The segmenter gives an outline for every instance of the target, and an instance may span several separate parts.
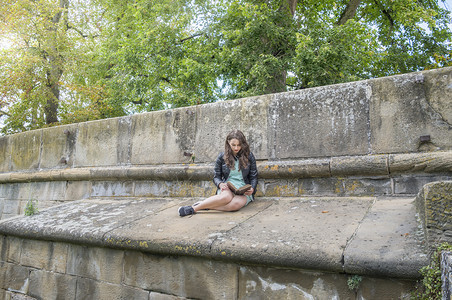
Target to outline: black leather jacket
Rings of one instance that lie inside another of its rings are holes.
[[[256,188],[258,183],[258,175],[255,157],[251,152],[249,155],[249,164],[246,168],[241,170],[243,178],[246,184],[250,184],[254,189],[253,196],[256,192]],[[215,163],[214,172],[214,176],[213,180],[218,189],[219,188],[219,184],[227,181],[230,171],[223,158],[224,154],[223,152],[218,155]]]

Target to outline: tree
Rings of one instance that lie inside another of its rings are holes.
[[[249,0],[232,2],[226,12],[218,18],[218,33],[223,41],[221,45],[220,56],[226,70],[222,73],[227,75],[227,81],[234,91],[230,96],[246,96],[364,79],[421,70],[432,66],[434,57],[447,57],[451,49],[450,43],[451,33],[448,27],[450,13],[439,7],[438,2],[432,1],[398,0],[380,0],[318,1],[308,0],[299,2],[283,0],[275,1]],[[274,86],[289,73],[284,85]]]
[[[437,0],[232,0],[162,0],[158,1],[134,0],[7,0],[0,10],[0,32],[13,38],[18,45],[0,54],[0,113],[7,122],[2,132],[9,133],[47,126],[53,123],[68,123],[237,98],[390,75],[450,65],[452,49],[449,12],[441,8]]]
[[[50,124],[58,121],[57,116],[60,94],[60,81],[63,71],[62,53],[68,45],[64,42],[66,33],[65,29],[67,21],[66,11],[68,4],[68,0],[61,0],[58,4],[49,6],[45,1],[5,1],[1,7],[2,23],[2,28],[20,44],[19,52],[11,49],[2,56],[1,71],[1,87],[3,95],[9,95],[8,99],[12,105],[9,110],[10,118],[10,124],[15,128],[20,129],[40,127],[44,124]]]
[[[286,83],[287,72],[291,71],[296,45],[296,37],[297,29],[294,17],[296,1],[252,1],[246,2],[232,1],[223,15],[219,15],[212,27],[212,32],[217,38],[217,45],[218,53],[216,63],[220,69],[222,78],[227,86],[231,86],[227,98],[243,97],[260,94],[286,91],[287,81]]]
[[[0,8],[0,32],[11,40],[12,46],[7,49],[3,49],[0,55],[0,97],[3,110],[3,116],[7,116],[3,129],[3,133],[11,133],[64,123],[94,119],[100,117],[95,115],[99,109],[89,109],[98,106],[101,87],[97,85],[90,85],[89,61],[93,59],[93,32],[97,31],[93,26],[93,22],[87,23],[80,19],[80,15],[84,15],[80,5],[87,1],[72,1],[79,6],[71,14],[71,3],[67,0],[54,1],[50,0],[5,0]],[[77,113],[88,110],[89,115]],[[91,36],[84,34],[83,29]]]
[[[204,2],[205,7],[199,3],[184,0],[151,2],[143,0],[131,1],[108,1],[101,1],[105,10],[104,18],[108,19],[107,37],[100,51],[99,68],[106,70],[106,75],[103,81],[108,89],[109,99],[123,106],[131,113],[198,104],[214,101],[218,99],[216,86],[217,72],[211,62],[214,51],[213,46],[209,44],[204,21],[200,15],[207,11],[208,2]]]
[[[434,57],[443,56],[450,52],[451,33],[448,27],[449,12],[439,7],[438,2],[432,1],[396,0],[392,1],[380,0],[351,0],[337,10],[334,2],[318,5],[317,13],[313,14],[309,7],[315,3],[309,3],[307,7],[300,7],[300,13],[305,16],[305,21],[300,32],[295,71],[299,86],[306,87],[384,76],[421,70],[432,67]],[[437,64],[437,68],[448,64]],[[309,26],[309,24],[318,24],[318,26]]]

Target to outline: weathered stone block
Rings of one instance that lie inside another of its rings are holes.
[[[10,195],[9,199],[12,200],[26,200],[30,199],[35,196],[33,193],[33,184],[35,183],[29,182],[23,183],[17,183],[12,186],[11,187]]]
[[[133,181],[94,181],[92,184],[92,189],[91,196],[133,196]]]
[[[336,195],[341,196],[367,196],[388,195],[392,195],[392,189],[391,180],[385,177],[365,178],[336,178],[335,185],[335,191]]]
[[[246,137],[251,136],[249,131],[245,128],[242,128],[242,124],[243,120],[242,116],[243,108],[243,100],[232,100],[230,101],[224,101],[211,104],[207,104],[196,108],[197,120],[196,137],[194,146],[196,158],[196,161],[203,162],[214,162],[219,153],[224,151],[225,140],[228,133],[235,129],[243,129],[243,132]]]
[[[315,196],[323,195],[348,196],[365,196],[388,195],[392,195],[392,190],[391,179],[386,177],[364,178],[354,177],[340,178],[333,177],[329,178],[308,178],[299,180],[299,195],[317,195]]]
[[[261,180],[261,184],[263,188],[263,196],[270,197],[289,197],[298,196],[298,180],[292,179],[294,180],[276,180],[267,179]],[[261,196],[260,193],[256,196]],[[260,191],[260,189],[257,190]]]
[[[295,178],[318,177],[329,177],[331,174],[330,167],[330,163],[329,159],[304,159],[306,160],[286,161],[269,161],[258,163],[258,170],[259,178],[272,178],[276,179],[287,178]]]
[[[72,300],[76,299],[76,293],[77,277],[53,272],[49,272],[42,270],[32,270],[30,274],[29,295],[38,299],[51,299]]]
[[[420,268],[428,264],[428,258],[425,252],[425,246],[419,239],[421,233],[416,215],[416,208],[412,197],[402,198],[389,197],[387,198],[378,198],[367,212],[365,217],[360,221],[360,225],[354,234],[354,237],[348,242],[343,254],[343,269],[346,273],[353,274],[372,274],[372,277],[384,276],[386,278],[392,278],[417,279],[421,276],[419,272]]]
[[[67,274],[90,278],[92,279],[109,282],[115,284],[121,284],[122,268],[122,262],[124,254],[123,251],[103,248],[97,248],[84,246],[70,245],[68,253]]]
[[[236,129],[241,129],[244,133],[251,150],[257,160],[263,159],[267,159],[270,155],[269,139],[268,136],[273,131],[269,131],[269,123],[270,119],[268,115],[270,101],[272,97],[271,95],[261,95],[263,96],[253,97],[242,99],[241,123],[241,127]],[[226,133],[222,139],[226,139]],[[230,130],[234,129],[232,124]],[[223,143],[219,145],[223,145]]]
[[[288,270],[259,267],[240,267],[239,286],[239,292],[238,299],[335,299],[350,299],[354,298],[353,293],[347,287],[347,276],[339,274],[326,274],[318,272],[313,272],[297,270]]]
[[[336,195],[341,191],[337,189],[337,178],[333,178],[304,178],[299,180],[299,195],[303,196],[312,195]]]
[[[13,186],[15,186],[18,184],[7,183],[3,183],[2,185],[1,183],[0,194],[0,198],[5,198],[10,199],[14,198],[12,190],[13,190]]]
[[[343,157],[335,157],[331,158],[331,165],[330,163],[332,177],[333,176],[364,175],[370,175],[374,176],[383,175],[389,175],[387,159],[387,155],[371,155],[367,156]]]
[[[427,71],[422,73],[424,77],[425,83],[425,95],[428,102],[432,109],[437,113],[441,115],[441,119],[445,122],[450,126],[452,123],[452,68],[451,67],[447,68],[444,68]],[[447,140],[442,141],[447,143]],[[450,143],[448,146],[450,147]]]
[[[134,196],[141,197],[145,196],[148,197],[209,197],[215,194],[216,188],[212,181],[207,181],[172,181],[174,182],[166,181],[139,181],[135,183]]]
[[[127,116],[118,119],[118,149],[117,156],[119,165],[126,165],[130,164],[131,156],[131,146],[132,148],[131,139],[132,116]]]
[[[450,180],[450,177],[444,176],[423,176],[406,175],[393,178],[394,192],[396,194],[410,194],[415,195],[420,192],[423,186],[431,182],[439,181],[443,181]]]
[[[92,183],[89,181],[68,181],[67,183],[65,197],[64,195],[64,200],[79,200],[89,198],[91,191],[91,187]]]
[[[30,131],[13,135],[10,136],[11,150],[11,170],[14,171],[36,169],[39,167],[39,159],[41,148],[41,140],[42,130],[33,130],[35,131]]]
[[[369,86],[367,81],[315,88],[279,94],[275,94],[270,105],[269,119],[270,124],[269,135],[271,151],[270,159],[280,159],[306,157],[314,157],[345,155],[361,155],[369,153],[368,134]]]
[[[423,149],[426,151],[439,150],[446,150],[451,148],[452,132],[450,129],[451,124],[444,120],[439,112],[435,111],[434,107],[429,103],[425,93],[426,89],[422,73],[411,73],[390,77],[377,79],[370,81],[372,86],[372,99],[370,113],[370,122],[372,153],[416,152]],[[431,141],[427,145],[423,145],[420,140],[420,136],[430,135]],[[449,76],[447,86],[452,83]],[[444,88],[437,92],[441,93],[448,88]],[[450,103],[450,98],[448,102],[441,100],[442,103]],[[452,69],[448,68],[448,72],[451,73]],[[436,73],[434,77],[439,76]],[[431,81],[435,79],[430,78]]]
[[[76,146],[74,166],[78,167],[89,166],[110,166],[118,164],[118,139],[122,138],[118,134],[118,118],[110,119],[88,122],[79,124],[79,132],[76,141]]]
[[[76,137],[77,137],[78,124],[74,124],[70,125],[67,125],[43,129],[42,141],[43,141],[42,151],[40,163],[40,167],[45,169],[48,168],[64,168],[72,166],[74,158]]]
[[[190,298],[207,299],[234,299],[236,294],[238,278],[237,266],[233,264],[223,263],[211,260],[207,261],[202,259],[181,256],[177,257],[163,256],[158,256],[137,252],[131,252],[127,251],[125,254],[124,267],[124,284],[148,290],[159,291],[163,293],[174,294],[184,297]],[[198,287],[202,282],[202,288]]]
[[[5,215],[9,215],[14,216],[19,214],[20,210],[20,201],[16,200],[4,200],[4,206],[2,216]]]
[[[38,201],[49,200],[65,200],[66,185],[66,181],[48,181],[46,182],[35,182],[31,183],[31,193],[26,199],[33,199]],[[23,199],[25,198],[20,198]]]
[[[437,151],[439,152],[420,153],[398,154],[393,154],[389,155],[389,169],[391,174],[410,173],[452,173],[452,153],[449,151]]]
[[[1,298],[1,293],[0,295],[0,299],[9,300],[39,300],[35,298],[27,295],[25,295],[19,292],[7,291],[5,291],[4,296],[6,298]]]
[[[406,280],[396,279],[389,279],[371,278],[363,277],[363,279],[359,286],[356,299],[398,299],[409,300],[412,292],[415,287],[415,282]]]
[[[9,136],[1,136],[0,139],[0,172],[8,172],[10,171],[11,159],[10,154],[11,156],[10,147],[10,140]]]
[[[416,207],[420,217],[423,227],[425,236],[430,250],[434,250],[438,245],[444,242],[452,243],[452,181],[445,181],[441,182],[433,182],[426,184],[416,197]]]
[[[43,269],[60,273],[65,273],[67,261],[68,245],[66,244],[50,242],[46,241],[32,240],[25,239],[22,244],[22,252],[20,260],[21,265],[28,266],[40,269]]]
[[[12,236],[7,236],[4,245],[7,256],[6,262],[7,261],[13,263],[19,264],[20,260],[20,257],[22,249],[22,245],[23,239],[14,237]]]
[[[135,165],[146,164],[178,163],[189,162],[191,158],[190,156],[184,156],[184,152],[193,154],[194,150],[195,142],[196,119],[198,110],[195,106],[190,108],[178,109],[163,111],[159,111],[132,116],[133,123],[132,128],[132,138],[131,163]],[[198,155],[195,154],[199,160]]]
[[[14,264],[6,262],[0,262],[0,289],[19,291],[26,294],[28,292],[29,282],[29,272],[30,272],[29,268]]]
[[[111,300],[114,299],[148,299],[151,292],[122,285],[112,284],[108,282],[97,281],[84,278],[79,278],[77,281],[77,285],[76,300],[87,299]]]

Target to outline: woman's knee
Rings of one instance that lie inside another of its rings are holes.
[[[227,204],[231,202],[233,198],[233,195],[225,192],[223,192],[218,196],[220,196],[220,200],[225,204]]]
[[[231,211],[235,211],[240,210],[243,206],[244,208],[244,206],[246,202],[240,201],[242,200],[235,200],[230,202],[229,207]]]

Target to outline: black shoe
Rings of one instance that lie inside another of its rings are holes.
[[[178,211],[180,216],[183,217],[188,215],[192,215],[196,213],[195,212],[192,206],[183,206],[179,207]]]
[[[193,207],[198,205],[203,201],[199,201],[194,204],[193,203]],[[200,209],[206,211],[210,210],[209,209],[205,208],[207,209]]]

